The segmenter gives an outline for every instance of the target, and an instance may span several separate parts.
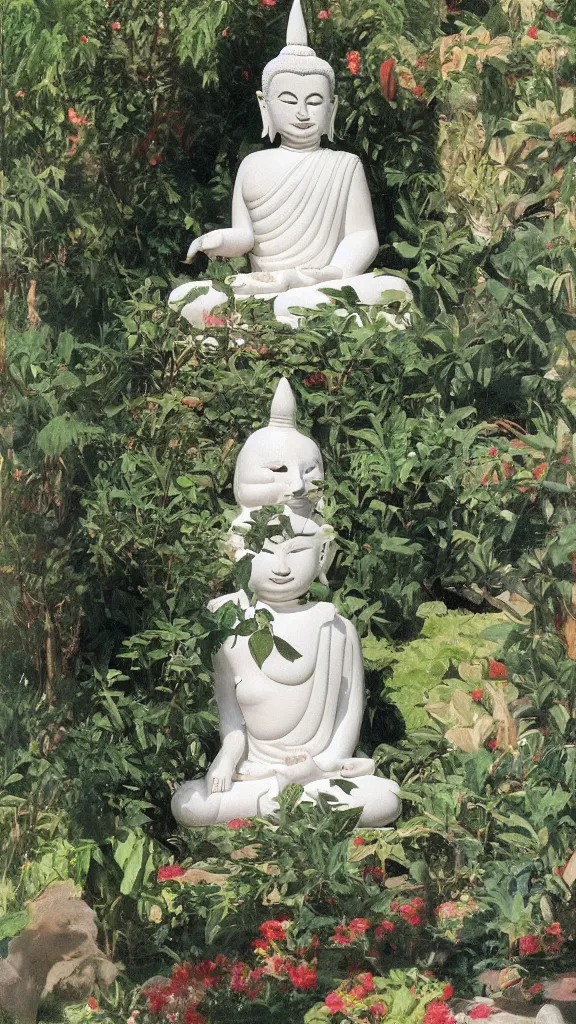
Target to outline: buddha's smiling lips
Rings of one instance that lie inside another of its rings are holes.
[[[278,585],[281,585],[293,582],[294,578],[292,577],[288,579],[275,579],[271,578],[269,581]]]
[[[315,127],[313,123],[308,123],[304,124],[300,123],[297,123],[292,125],[294,127],[300,130],[304,130]]]

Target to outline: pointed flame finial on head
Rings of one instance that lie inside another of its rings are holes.
[[[286,42],[288,46],[294,45],[308,47],[308,38],[306,25],[301,5],[301,0],[293,0],[293,2],[289,17],[287,29]]]
[[[285,428],[296,428],[296,401],[290,385],[286,377],[282,377],[279,381],[271,404],[269,424],[267,425]]]

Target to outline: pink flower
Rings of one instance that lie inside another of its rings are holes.
[[[473,701],[477,703],[481,703],[483,698],[483,689],[479,688],[472,691],[470,695]]]
[[[205,325],[210,327],[225,326],[225,321],[217,316],[210,314],[204,313],[203,317]]]
[[[497,447],[491,446],[488,451],[488,455],[492,457],[495,457],[499,455]]]
[[[88,38],[86,35],[82,35],[80,38],[80,43],[84,43],[83,44],[88,42]]]
[[[324,1001],[325,1005],[330,1011],[331,1015],[335,1014],[342,1011],[344,1007],[344,1003],[341,995],[334,991],[327,995]]]
[[[350,930],[361,935],[370,928],[370,920],[363,918],[355,918],[350,921]]]
[[[162,882],[181,877],[185,874],[184,869],[178,865],[170,865],[159,868],[157,875],[157,881]]]
[[[100,1009],[96,999],[94,997],[90,997],[87,1001],[87,1006],[91,1011],[98,1012]]]
[[[113,21],[110,26],[112,30],[117,31],[121,29],[121,23],[117,21]]]
[[[492,1012],[491,1006],[487,1004],[478,1004],[477,1006],[473,1007],[467,1011],[467,1016],[473,1019],[484,1019],[490,1016]]]
[[[73,107],[68,107],[68,118],[70,123],[78,125],[88,125],[88,119],[84,116],[78,114]]]
[[[538,37],[538,30],[536,26],[533,25],[528,28],[527,33],[526,33],[529,38],[536,40]]]
[[[534,983],[528,990],[529,995],[540,995],[543,991],[544,987],[542,983]]]
[[[486,745],[489,750],[494,751],[497,747],[497,742],[494,738],[493,740],[488,741]]]
[[[520,956],[526,956],[535,954],[539,952],[541,948],[541,942],[539,936],[530,935],[519,937],[519,952]]]
[[[276,6],[276,4],[277,0],[261,0],[261,6],[266,7],[272,7]]]
[[[163,157],[161,153],[158,153],[150,157],[148,161],[151,166],[155,166],[157,165],[162,161]]]
[[[231,819],[227,824],[227,828],[234,830],[237,830],[247,826],[251,826],[251,821],[247,819],[241,818]]]
[[[446,1003],[440,1000],[435,1000],[427,1005],[424,1020],[424,1024],[453,1024],[455,1018]]]
[[[18,98],[23,98],[25,95],[25,91],[23,90],[19,90],[15,93],[15,97]]]
[[[318,18],[321,20],[328,20],[330,17],[330,11],[326,9],[322,9],[318,14]]]

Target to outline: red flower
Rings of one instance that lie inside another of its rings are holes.
[[[205,1018],[193,1007],[189,1007],[186,1011],[184,1017],[184,1024],[204,1024]]]
[[[526,33],[528,37],[534,39],[535,41],[538,37],[538,30],[536,26],[533,25],[528,28],[527,33]]]
[[[335,925],[334,933],[329,940],[343,946],[349,946],[351,943],[351,938],[349,929],[342,925]]]
[[[382,1017],[386,1015],[389,1009],[382,1003],[373,1003],[370,1008],[370,1013],[376,1017]]]
[[[561,926],[559,922],[554,922],[553,924],[545,928],[545,932],[551,935],[558,936],[562,935],[562,930]]]
[[[537,936],[529,935],[527,936],[523,936],[519,938],[519,952],[520,956],[526,956],[535,954],[539,952],[541,948],[541,939]]]
[[[487,1004],[478,1004],[477,1006],[473,1007],[467,1011],[467,1016],[473,1019],[482,1019],[486,1018],[490,1016],[492,1012],[492,1008]]]
[[[112,30],[117,31],[121,29],[121,23],[117,21],[111,23],[111,26],[110,26]]]
[[[330,11],[326,9],[322,9],[318,14],[318,18],[321,20],[328,20],[330,17]]]
[[[18,98],[23,98],[25,95],[25,91],[23,90],[19,90],[15,93],[15,97]]]
[[[528,990],[529,995],[540,995],[543,991],[544,987],[542,983],[534,983]]]
[[[472,691],[470,695],[474,702],[481,703],[483,698],[483,689],[479,688]]]
[[[355,918],[350,921],[349,927],[353,933],[362,934],[367,931],[370,927],[370,921],[365,918]]]
[[[181,877],[185,874],[184,869],[178,865],[170,865],[159,868],[157,875],[157,881],[162,882]]]
[[[497,747],[497,741],[495,740],[489,740],[486,745],[489,750],[494,751]]]
[[[374,991],[375,987],[372,973],[368,972],[365,972],[358,975],[357,979],[363,991],[364,995],[366,995]]]
[[[162,154],[158,153],[150,157],[148,161],[151,166],[155,166],[161,162],[163,158]]]
[[[502,679],[507,679],[507,670],[505,664],[502,662],[491,659],[489,663],[489,677],[491,680]]]
[[[227,828],[234,830],[237,830],[247,826],[251,826],[251,821],[247,819],[240,818],[230,820],[227,824]]]
[[[382,868],[374,866],[368,865],[362,869],[362,877],[365,881],[367,879],[371,879],[377,882],[381,882],[383,879],[383,872]]]
[[[344,1004],[341,995],[334,991],[327,995],[324,1001],[325,1006],[330,1010],[331,1015],[341,1012],[344,1008]]]
[[[576,141],[576,135],[574,134],[569,134],[565,136],[566,141],[570,142],[571,143],[575,143]],[[19,95],[18,93],[15,95]]]
[[[256,939],[251,942],[251,946],[255,949],[260,949],[267,950],[268,946],[268,941],[264,939]]]
[[[410,904],[405,904],[400,907],[400,914],[405,921],[412,926],[418,926],[421,922],[421,917],[417,912],[417,906]]]
[[[545,11],[546,16],[550,18],[551,20],[556,21],[559,19],[559,13],[547,8]]]
[[[97,1012],[99,1012],[100,1009],[96,999],[93,997],[89,997],[87,1001],[87,1005],[90,1010]]]
[[[389,58],[381,64],[379,73],[380,83],[383,95],[389,101],[394,101],[396,94],[396,89],[397,85],[394,70],[395,62],[394,58]]]
[[[356,75],[360,72],[360,53],[357,51],[348,51],[346,55],[346,60],[348,69],[351,74]]]
[[[442,1000],[446,1001],[450,1000],[454,995],[454,987],[450,984],[444,985],[442,996]]]
[[[306,964],[300,964],[299,966],[288,966],[288,975],[294,987],[303,990],[309,990],[317,987],[317,971]]]
[[[412,94],[417,97],[419,97],[423,95],[424,91],[423,87],[420,85],[416,85],[412,90]]]
[[[494,457],[498,456],[498,449],[493,446],[491,446],[488,451],[488,455],[492,457]]]
[[[390,907],[393,912],[397,912],[399,908],[399,905],[397,901],[392,901]]]
[[[435,1000],[428,1004],[424,1018],[424,1024],[453,1024],[455,1019],[452,1013],[446,1003],[440,1000]]]
[[[355,847],[359,847],[365,844],[366,840],[362,837],[357,837],[353,840],[353,844]]]
[[[411,903],[413,908],[420,910],[424,908],[424,901],[419,897],[417,897],[412,899]]]
[[[311,388],[319,388],[323,387],[327,382],[327,378],[325,374],[321,372],[317,372],[307,376],[304,380],[304,386]]]
[[[261,6],[266,7],[272,7],[276,6],[276,4],[277,0],[261,0]]]
[[[285,932],[284,921],[289,923],[287,918],[272,920],[264,922],[259,928],[260,931],[266,940],[271,941],[283,941],[285,938]]]
[[[82,35],[80,38],[80,43],[84,43],[88,42],[88,38],[86,35]]]
[[[536,466],[533,472],[535,479],[539,479],[547,471],[548,465],[545,461]]]
[[[374,933],[375,938],[379,939],[383,938],[385,934],[391,934],[395,929],[394,923],[388,920],[383,920],[380,925],[375,928]]]

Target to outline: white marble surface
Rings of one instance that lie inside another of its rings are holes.
[[[280,134],[280,147],[250,154],[240,165],[234,189],[231,228],[213,230],[194,240],[188,249],[188,262],[201,250],[211,256],[234,257],[249,254],[252,272],[236,275],[228,281],[237,297],[274,298],[275,318],[294,327],[299,322],[291,307],[315,308],[330,301],[321,288],[353,287],[364,305],[377,304],[384,292],[392,289],[411,299],[411,290],[401,278],[366,273],[379,247],[370,194],[361,161],[353,154],[320,148],[323,135],[332,140],[337,106],[333,69],[308,46],[307,33],[299,0],[294,0],[289,20],[286,48],[264,68],[262,92],[257,94],[263,121],[263,135],[272,141]],[[183,283],[170,294],[169,305],[178,307],[192,287],[208,286],[208,292],[184,305],[180,314],[197,328],[202,326],[206,315],[227,300],[226,294],[210,281]]]

